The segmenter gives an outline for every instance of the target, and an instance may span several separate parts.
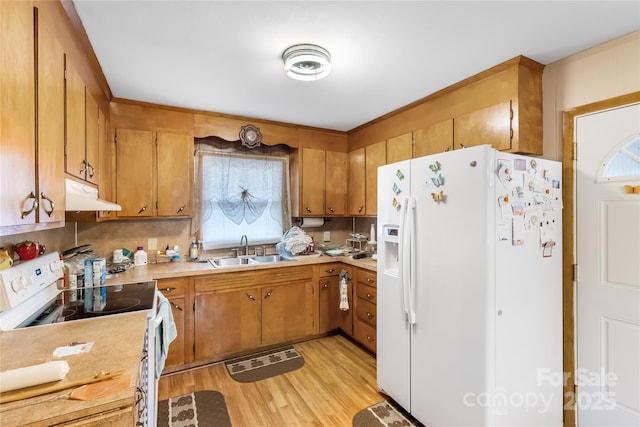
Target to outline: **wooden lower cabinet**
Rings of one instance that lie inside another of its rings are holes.
[[[353,291],[352,268],[343,266],[340,262],[333,264],[326,264],[318,266],[319,272],[319,333],[325,333],[334,330],[339,329],[349,336],[353,335]],[[347,293],[349,309],[345,311],[340,309],[340,272],[345,269],[349,278]]]
[[[261,340],[261,296],[259,288],[244,288],[236,290],[219,290],[195,295],[195,361],[205,360],[218,355],[233,353],[259,347]]]
[[[281,343],[290,342],[313,335],[315,314],[314,301],[313,271],[311,267],[303,266],[217,274],[195,279],[194,312],[194,362],[197,363],[222,359],[231,355]]]
[[[377,301],[376,273],[362,269],[356,269],[355,273],[356,279],[356,286],[355,310],[356,314],[354,318],[353,335],[354,339],[362,344],[366,348],[375,353],[377,344],[376,337],[377,312],[376,299]]]
[[[191,293],[190,281],[189,278],[177,278],[173,279],[163,279],[157,281],[157,288],[168,300],[170,304],[177,332],[177,337],[170,345],[163,373],[173,372],[182,368],[190,361],[189,356],[192,345],[192,335],[187,327],[188,323],[188,315],[191,313],[186,308],[190,306],[187,301]]]

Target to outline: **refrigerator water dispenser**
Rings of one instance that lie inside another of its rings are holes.
[[[379,236],[378,245],[382,241],[384,245],[384,260],[385,272],[395,274],[397,275],[399,271],[399,225],[384,224],[382,230],[382,236]]]

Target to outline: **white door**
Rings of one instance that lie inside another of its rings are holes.
[[[579,427],[596,426],[640,426],[640,193],[633,194],[634,187],[640,185],[640,105],[636,104],[577,117],[575,123],[578,159],[576,165],[576,256],[578,268],[578,278],[576,291],[577,309],[577,391],[578,423]]]

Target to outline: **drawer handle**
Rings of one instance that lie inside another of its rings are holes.
[[[372,313],[368,312],[367,311],[366,315],[368,319],[373,319],[374,317],[374,315]]]
[[[332,268],[329,269],[325,270],[326,273],[331,274],[336,270]]]
[[[180,311],[183,311],[183,309],[178,305],[174,303],[170,302],[170,303],[172,306],[174,308]]]
[[[368,283],[372,283],[376,281],[370,278],[368,278],[366,279]]]
[[[168,287],[164,288],[159,288],[159,290],[167,292],[170,292],[176,290],[176,288],[174,287]]]
[[[372,299],[373,297],[374,296],[369,293],[367,293],[366,296],[368,299]]]
[[[366,336],[368,337],[366,337],[369,342],[373,342],[374,340],[374,338],[368,335]]]
[[[247,292],[245,292],[245,293],[249,300],[254,301],[256,300],[255,297]]]

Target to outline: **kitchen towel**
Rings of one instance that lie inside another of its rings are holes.
[[[345,311],[349,311],[348,294],[348,275],[347,271],[343,269],[339,275],[340,279],[339,283],[340,301],[339,306],[340,310]]]
[[[177,337],[177,329],[174,320],[170,304],[167,298],[160,292],[156,291],[158,300],[156,321],[161,319],[156,331],[156,379],[159,379],[163,370],[167,356],[170,343]]]
[[[33,386],[36,385],[62,380],[70,370],[67,361],[52,361],[46,363],[19,368],[5,371],[0,373],[0,392],[4,392]]]

